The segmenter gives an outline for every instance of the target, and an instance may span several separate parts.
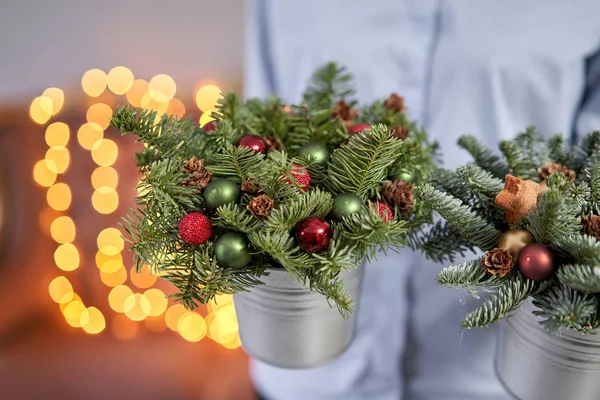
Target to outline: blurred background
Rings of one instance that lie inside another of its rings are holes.
[[[132,268],[132,258],[119,234],[118,220],[133,203],[138,177],[134,153],[140,146],[107,126],[115,106],[128,104],[192,118],[205,124],[221,92],[241,90],[243,47],[243,0],[151,0],[53,1],[2,0],[0,12],[0,399],[54,398],[59,399],[253,399],[246,356],[241,348],[232,301],[227,295],[191,313],[165,299],[172,287],[146,271],[138,275]]]

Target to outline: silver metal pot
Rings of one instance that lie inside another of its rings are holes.
[[[310,291],[307,287],[296,281],[283,269],[271,269],[268,276],[261,278],[265,284],[254,288],[250,291],[234,294],[234,303],[238,320],[240,337],[243,347],[250,356],[274,366],[293,369],[310,368],[325,364],[340,356],[353,340],[360,288],[363,279],[364,263],[357,268],[341,273],[346,289],[355,303],[354,310],[347,318],[343,317],[333,303],[329,304],[323,295]]]
[[[499,337],[496,360],[496,372],[505,389],[517,400],[600,400],[600,332],[596,331],[595,334],[583,335],[575,331],[564,331],[559,337],[549,334],[538,324],[539,318],[531,314],[535,308],[529,299],[519,309],[515,315],[505,321]]]

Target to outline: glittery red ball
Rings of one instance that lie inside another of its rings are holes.
[[[245,135],[240,138],[237,144],[239,147],[244,146],[249,148],[256,153],[265,153],[266,149],[266,144],[260,136],[254,135]]]
[[[331,227],[326,221],[316,217],[310,217],[303,220],[296,226],[296,237],[301,248],[307,252],[312,253],[321,251],[326,249],[328,246],[333,234]]]
[[[554,273],[556,266],[556,261],[552,250],[546,245],[539,243],[533,243],[521,249],[518,255],[517,262],[518,267],[523,276],[534,281],[541,281],[549,279]]]
[[[348,128],[348,132],[351,136],[352,135],[356,134],[364,130],[369,130],[372,128],[367,124],[357,124]]]
[[[309,189],[311,180],[310,175],[306,168],[300,165],[296,164],[292,164],[291,172],[291,176],[295,182],[301,189],[305,191]],[[290,178],[286,178],[286,182],[293,185],[294,184]]]
[[[212,132],[216,130],[217,124],[215,121],[209,121],[209,122],[205,124],[202,128],[205,132]]]
[[[391,208],[386,204],[381,202],[374,202],[373,204],[372,202],[372,207],[376,208],[379,215],[385,221],[383,222],[388,222],[393,220],[393,212]]]
[[[194,212],[186,215],[179,221],[178,231],[179,235],[184,242],[191,245],[198,245],[207,241],[212,234],[212,225],[208,217],[198,212]]]

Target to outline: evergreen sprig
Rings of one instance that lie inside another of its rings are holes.
[[[455,288],[464,288],[472,297],[479,298],[478,292],[481,290],[489,291],[494,288],[499,286],[503,281],[497,277],[487,275],[486,271],[482,263],[484,258],[467,261],[455,266],[447,267],[438,274],[435,281],[440,284]]]

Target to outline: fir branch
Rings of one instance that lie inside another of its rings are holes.
[[[495,293],[485,300],[483,304],[464,318],[461,324],[463,329],[471,329],[476,327],[483,328],[488,326],[506,317],[520,305],[530,294],[534,289],[535,285],[534,281],[524,279],[520,275],[516,275],[511,279],[503,281],[498,287]]]
[[[243,146],[237,147],[229,144],[223,148],[222,152],[213,154],[207,161],[206,170],[219,177],[223,177],[231,180],[237,183],[241,183],[249,177],[258,174],[268,166],[263,161],[265,156],[261,153],[254,153],[250,148]]]
[[[581,171],[579,175],[579,179],[585,179],[585,170],[590,170],[595,162],[600,160],[600,131],[595,131],[585,136],[575,148],[574,151],[576,155],[576,164],[574,169],[577,171]]]
[[[468,203],[471,199],[469,188],[465,186],[463,181],[455,170],[454,171],[436,167],[428,178],[426,179],[426,183],[431,184],[435,189],[439,190],[459,199],[465,203]]]
[[[482,263],[485,257],[480,258],[464,262],[458,265],[447,267],[438,273],[436,279],[436,283],[453,288],[464,288],[472,297],[479,298],[478,291],[483,290],[489,290],[500,285],[503,281],[497,277],[488,275]]]
[[[305,277],[303,270],[312,267],[312,258],[309,253],[302,252],[293,239],[288,233],[283,231],[275,232],[262,230],[249,233],[248,237],[253,246],[266,253],[285,269],[296,279],[300,281],[304,281]]]
[[[434,189],[434,187],[428,184],[423,184],[416,187],[414,191],[415,196],[426,204],[430,208],[438,213],[445,219],[462,235],[474,245],[485,251],[490,250],[496,246],[501,233],[488,222],[470,210],[470,208],[457,198]]]
[[[557,276],[560,282],[573,289],[578,290],[584,293],[600,293],[600,266],[585,265],[579,264],[567,264],[561,266],[557,272]]]
[[[586,235],[576,234],[574,235],[566,236],[558,239],[551,246],[556,249],[559,255],[567,259],[572,260],[572,263],[586,265],[600,265],[600,244],[595,237]]]
[[[496,155],[489,149],[484,147],[474,136],[468,135],[462,135],[458,141],[458,145],[470,153],[477,165],[488,172],[495,177],[503,180],[505,176],[509,172],[508,167],[504,161],[500,157]]]
[[[596,161],[592,164],[591,170],[585,170],[585,174],[589,185],[590,194],[584,211],[589,214],[600,214],[600,210],[599,206],[600,202],[600,160]],[[580,185],[585,183],[585,181],[580,183]]]
[[[558,164],[563,165],[571,169],[576,168],[576,158],[574,153],[569,145],[564,143],[564,138],[562,134],[558,134],[551,137],[548,141],[549,154],[551,161]]]
[[[345,193],[353,193],[367,201],[369,194],[383,183],[389,174],[389,170],[401,153],[408,150],[404,142],[393,137],[390,131],[383,125],[372,126],[370,131],[366,130],[351,137],[349,143],[340,147],[333,152],[329,166],[329,179],[328,184],[334,194]]]
[[[554,243],[567,236],[579,233],[580,229],[580,218],[577,214],[577,209],[571,203],[566,201],[565,193],[559,190],[551,189],[542,196],[535,212],[528,214],[529,230],[534,236],[537,242],[542,243]]]
[[[321,218],[326,216],[331,210],[333,203],[331,194],[316,188],[304,194],[295,197],[273,210],[266,222],[267,228],[271,230],[290,230],[305,218],[312,217],[316,217]]]
[[[551,287],[549,290],[535,296],[533,303],[540,310],[534,310],[532,314],[546,319],[539,322],[549,333],[558,334],[562,328],[568,328],[574,329],[583,333],[589,333],[592,320],[597,319],[599,302],[597,297],[583,295],[565,285]]]
[[[488,198],[493,200],[504,187],[504,182],[500,179],[493,176],[492,173],[487,171],[481,167],[474,165],[466,165],[457,169],[457,173],[464,183],[469,187],[471,191],[476,191],[479,196]]]
[[[256,218],[240,205],[232,203],[224,205],[217,208],[215,217],[213,219],[213,224],[227,230],[233,230],[245,233],[249,233],[257,230],[261,226],[262,221]]]
[[[426,256],[430,260],[441,263],[446,261],[453,262],[457,255],[464,257],[467,252],[474,252],[473,246],[452,226],[444,221],[438,221],[427,229],[417,229],[414,235],[410,235],[407,239],[410,247],[414,250],[421,250]]]
[[[303,94],[303,102],[313,109],[331,109],[337,100],[344,100],[350,103],[350,97],[354,95],[353,78],[351,74],[345,68],[331,62],[315,71],[307,88]]]
[[[537,170],[538,164],[533,155],[529,154],[531,150],[527,147],[522,147],[516,140],[510,141],[506,140],[500,142],[500,149],[505,158],[509,168],[509,173],[520,178],[525,180],[537,178]]]

